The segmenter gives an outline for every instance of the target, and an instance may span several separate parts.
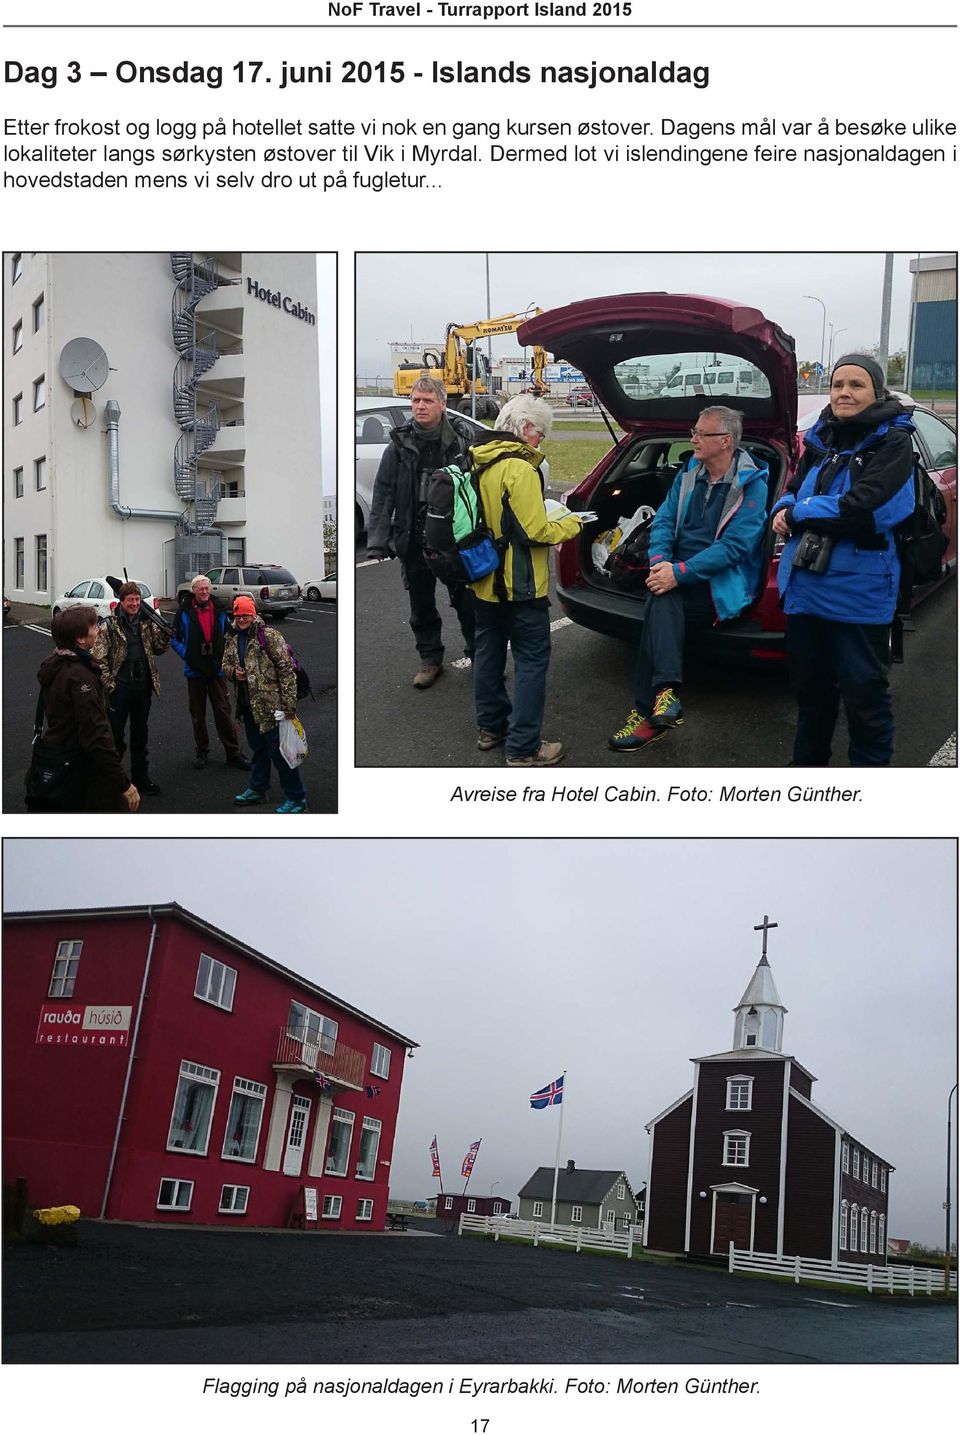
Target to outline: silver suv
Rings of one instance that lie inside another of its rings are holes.
[[[229,612],[236,597],[241,594],[252,597],[260,614],[265,617],[282,618],[298,611],[303,606],[299,585],[289,570],[277,565],[247,563],[242,566],[228,566],[209,570],[206,575],[210,580],[213,598]],[[178,585],[177,595],[190,591],[190,581]]]

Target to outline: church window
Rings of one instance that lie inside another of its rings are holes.
[[[860,1173],[860,1153],[859,1148],[854,1148],[853,1153],[853,1174],[854,1178],[859,1179]]]
[[[726,1110],[752,1110],[752,1078],[740,1075],[727,1077],[727,1093]]]
[[[868,1247],[868,1213],[866,1208],[861,1209],[860,1232],[860,1251],[866,1254]]]
[[[877,1188],[878,1184],[878,1164],[876,1160],[872,1160],[871,1181],[872,1188]]]
[[[845,1141],[842,1144],[842,1172],[849,1174],[850,1168],[850,1152],[849,1143]]]
[[[878,1252],[882,1254],[886,1254],[885,1216],[880,1215],[878,1225]]]
[[[849,1250],[856,1251],[858,1244],[858,1207],[853,1204],[850,1217],[850,1241]]]
[[[742,1131],[729,1131],[724,1133],[723,1165],[746,1167],[749,1163],[749,1147],[750,1137],[749,1133]]]
[[[839,1246],[840,1250],[847,1250],[848,1226],[849,1210],[847,1201],[842,1201],[840,1209],[839,1242]]]
[[[885,1194],[887,1189],[887,1173],[886,1168],[881,1168],[880,1173],[880,1191]]]
[[[877,1211],[871,1211],[870,1216],[869,1249],[871,1253],[876,1253],[877,1247],[876,1241],[877,1237]]]

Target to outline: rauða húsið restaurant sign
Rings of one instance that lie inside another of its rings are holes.
[[[40,1014],[36,1039],[37,1044],[48,1045],[124,1048],[128,1045],[132,1007],[116,1005],[79,1005],[58,1003],[42,1005]]]

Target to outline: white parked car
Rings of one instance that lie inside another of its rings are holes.
[[[56,598],[51,605],[54,615],[67,608],[82,605],[92,606],[96,611],[99,619],[104,620],[117,610],[119,603],[106,577],[84,580]],[[159,602],[146,584],[134,579],[130,581],[136,581],[141,593],[143,605],[151,607],[155,611],[159,611]]]
[[[301,585],[301,592],[308,601],[329,601],[336,602],[337,596],[337,576],[335,571],[326,575],[325,579],[315,580],[310,580]]]
[[[391,431],[412,420],[412,411],[409,399],[384,397],[357,397],[356,402],[355,456],[356,478],[356,527],[358,535],[367,530],[376,474]],[[476,443],[488,437],[492,426],[483,424],[466,414],[458,413],[457,417],[469,426]],[[545,486],[549,484],[549,465],[546,461],[540,466]]]

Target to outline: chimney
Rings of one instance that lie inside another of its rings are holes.
[[[567,1161],[566,1168],[566,1174],[572,1173],[575,1169],[575,1163],[572,1159]]]

